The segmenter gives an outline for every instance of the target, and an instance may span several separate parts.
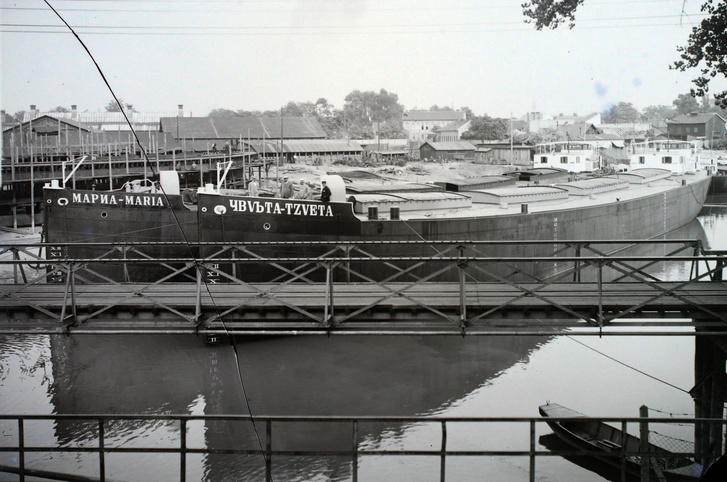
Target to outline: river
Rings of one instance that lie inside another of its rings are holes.
[[[656,411],[654,415],[694,416],[694,403],[688,392],[694,384],[694,336],[619,337],[533,336],[513,337],[295,337],[240,340],[236,345],[205,346],[199,339],[187,336],[21,336],[0,336],[0,405],[4,414],[101,414],[105,413],[307,415],[426,415],[508,417],[538,417],[538,406],[550,400],[596,417],[636,417],[642,404]],[[528,425],[506,424],[492,426],[461,424],[449,430],[450,449],[528,450]],[[450,457],[447,461],[447,480],[528,480],[528,457]],[[106,457],[107,480],[151,481],[178,480],[178,455],[113,454]],[[359,480],[439,480],[439,458],[363,456],[359,461]],[[260,457],[223,455],[194,456],[188,458],[187,480],[264,480],[264,464]],[[440,432],[422,424],[361,424],[359,439],[364,448],[438,448]],[[350,459],[293,457],[274,461],[274,480],[351,480]],[[256,447],[258,437],[249,423],[190,423],[189,446],[216,447]],[[169,447],[178,441],[177,427],[170,423],[116,423],[108,428],[108,445]],[[307,426],[279,436],[273,448],[338,448],[350,446],[350,430],[328,424],[319,431]],[[95,432],[86,422],[26,423],[26,444],[94,442]],[[727,249],[727,207],[706,207],[695,222],[671,237],[702,237],[711,248]],[[618,480],[615,473],[591,470],[559,457],[537,457],[537,481]],[[27,454],[27,467],[97,477],[98,461],[92,454]],[[559,447],[545,424],[538,424],[537,450]],[[16,428],[12,423],[0,422],[0,445],[15,440]],[[0,465],[16,465],[13,453],[0,452]],[[692,427],[681,427],[673,435],[690,440]],[[16,475],[0,472],[0,480],[18,480]]]

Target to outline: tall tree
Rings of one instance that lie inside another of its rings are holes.
[[[356,138],[372,137],[374,133],[374,122],[377,126],[377,132],[381,135],[392,136],[401,134],[402,130],[401,124],[404,108],[398,101],[398,95],[382,89],[377,93],[370,91],[363,92],[356,90],[346,96],[343,110],[346,128],[350,136]]]
[[[674,118],[678,114],[677,110],[673,107],[665,105],[660,105],[656,106],[649,106],[643,109],[643,116],[648,120],[670,120]]]
[[[691,112],[696,112],[700,111],[700,106],[694,97],[690,94],[679,94],[677,99],[672,102],[676,109],[679,114],[683,115],[688,114]]]
[[[701,75],[691,81],[697,87],[691,91],[692,96],[706,97],[709,91],[709,83],[715,76],[727,77],[727,4],[724,0],[718,1],[716,6],[714,0],[708,0],[701,6],[701,11],[708,14],[699,25],[693,28],[687,45],[677,47],[677,51],[681,53],[681,60],[674,62],[673,68],[680,71],[686,71],[687,69],[700,68]],[[714,95],[715,105],[722,107],[727,107],[727,90]]]
[[[290,101],[287,105],[283,107],[283,115],[291,117],[312,117],[316,115],[316,106],[311,102],[296,102]]]
[[[62,106],[58,106],[53,109],[49,112],[53,112],[66,113],[71,111],[69,109]]]
[[[506,119],[498,118],[492,118],[485,114],[480,117],[474,117],[471,121],[470,129],[466,132],[462,134],[461,138],[465,140],[501,140],[506,138],[509,133],[509,123]]]
[[[678,46],[677,50],[680,54],[681,59],[673,63],[670,68],[681,71],[699,68],[701,74],[691,82],[697,87],[691,91],[691,95],[701,97],[708,95],[710,81],[717,76],[727,77],[727,11],[727,3],[723,0],[704,0],[700,10],[706,14],[699,25],[693,28],[686,46]],[[586,0],[531,0],[521,4],[528,23],[533,23],[538,31],[546,27],[554,29],[567,21],[571,29],[575,26],[575,12]],[[727,90],[714,95],[716,106],[727,107]]]
[[[604,123],[633,123],[638,121],[641,116],[637,109],[630,103],[620,102],[612,106],[606,111],[602,113],[602,119]]]

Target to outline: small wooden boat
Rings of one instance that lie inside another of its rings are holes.
[[[547,424],[559,438],[575,448],[591,452],[618,453],[625,449],[625,467],[627,472],[634,475],[640,475],[641,467],[641,457],[631,454],[640,452],[640,438],[629,434],[624,434],[621,430],[599,421],[589,419],[584,421],[574,420],[546,420]],[[654,480],[679,481],[688,481],[699,480],[702,467],[691,459],[681,455],[677,455],[665,449],[653,444],[649,444],[649,451],[658,455],[651,457],[651,474]],[[578,418],[587,416],[558,404],[548,403],[539,407],[540,414],[546,418]],[[621,468],[621,458],[617,455],[601,456],[595,455],[598,459],[617,468]]]

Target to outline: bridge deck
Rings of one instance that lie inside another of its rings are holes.
[[[721,330],[727,329],[727,282],[684,282],[630,283],[574,283],[532,284],[468,283],[461,292],[459,283],[314,284],[294,283],[221,284],[199,285],[194,283],[140,284],[80,284],[71,289],[64,284],[0,285],[0,310],[6,314],[0,321],[0,331],[153,330],[232,330],[236,332],[315,330],[337,331],[356,330],[385,330],[409,332],[432,330],[479,332],[513,330],[518,334],[541,334],[544,328],[563,327],[598,327],[599,332],[610,326],[654,326],[653,322],[625,322],[623,318],[694,318],[700,323],[666,321],[660,326],[699,326]]]

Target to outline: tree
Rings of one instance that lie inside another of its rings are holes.
[[[641,115],[635,107],[630,103],[620,102],[617,104],[612,106],[606,111],[602,113],[602,119],[604,123],[633,123],[638,121],[641,117]]]
[[[661,105],[657,106],[649,106],[643,109],[643,116],[648,120],[670,120],[674,118],[678,114],[677,110],[673,107],[665,105]]]
[[[466,117],[466,119],[472,119],[476,117],[472,110],[468,107],[464,106],[466,107],[461,107],[459,110],[464,112]]]
[[[104,109],[108,112],[121,112],[119,105],[115,100],[111,100]],[[124,110],[132,112],[136,112],[136,110],[131,103],[125,103],[123,99],[119,99],[119,103],[124,107]]]
[[[66,108],[61,106],[58,106],[56,107],[49,112],[54,112],[65,113],[70,112],[70,110]]]
[[[379,134],[391,137],[403,134],[402,119],[404,108],[398,101],[398,95],[382,89],[377,93],[370,91],[362,92],[357,89],[346,96],[343,110],[345,122],[345,127],[351,137],[356,138],[372,137],[374,133],[373,123],[377,123]]]
[[[681,60],[675,61],[669,68],[682,71],[699,68],[701,75],[691,81],[697,88],[690,91],[692,96],[703,97],[708,94],[710,81],[717,76],[727,77],[727,20],[727,3],[722,0],[705,0],[700,10],[708,15],[692,30],[687,45],[677,47]],[[534,23],[537,30],[547,27],[553,29],[568,21],[570,29],[575,26],[575,12],[586,0],[531,0],[522,4],[523,12],[527,23]],[[720,107],[727,107],[727,90],[714,95],[715,104]]]
[[[297,117],[312,117],[316,116],[316,105],[311,102],[296,102],[290,101],[283,109],[284,116]]]
[[[481,117],[474,117],[471,121],[470,129],[466,132],[462,134],[461,138],[465,140],[500,140],[506,138],[509,132],[509,124],[508,120],[500,118],[492,118],[485,114]]]
[[[234,111],[229,109],[219,108],[218,108],[211,110],[207,117],[225,117],[223,118],[236,117],[238,114]]]
[[[1,120],[2,125],[9,124],[11,124],[15,122],[15,117],[5,112],[3,112],[3,116]]]
[[[710,80],[718,75],[727,78],[727,28],[727,3],[721,1],[715,6],[713,0],[708,0],[701,6],[701,11],[710,15],[703,19],[700,25],[693,28],[687,45],[677,47],[677,51],[681,53],[681,60],[674,62],[672,68],[680,71],[700,67],[701,75],[691,81],[698,87],[691,90],[691,95],[699,97],[706,97],[709,90]],[[714,95],[715,105],[722,107],[727,107],[727,90]]]
[[[677,99],[672,102],[676,109],[679,115],[683,115],[688,114],[691,112],[696,112],[700,110],[699,104],[694,97],[690,94],[679,94]]]
[[[527,18],[525,23],[535,23],[536,30],[541,30],[545,27],[553,29],[566,22],[569,22],[569,28],[575,27],[575,13],[578,7],[584,3],[584,0],[532,0],[522,4],[523,12]]]

